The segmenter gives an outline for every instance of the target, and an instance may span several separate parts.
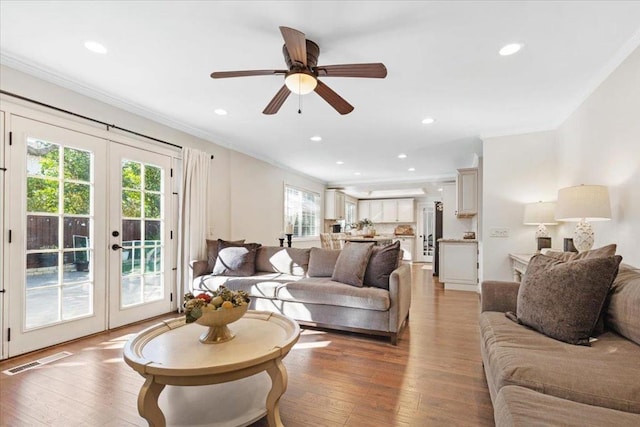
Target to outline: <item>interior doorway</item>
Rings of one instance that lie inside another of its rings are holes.
[[[433,262],[435,247],[435,212],[433,203],[418,203],[417,207],[418,213],[416,252],[416,259],[420,262]]]

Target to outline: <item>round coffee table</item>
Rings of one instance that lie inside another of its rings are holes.
[[[195,324],[186,324],[183,317],[166,321],[146,329],[129,340],[124,348],[124,361],[146,379],[138,395],[138,410],[141,416],[147,420],[150,426],[166,426],[166,419],[158,404],[159,395],[166,386],[199,386],[234,382],[248,392],[254,387],[252,379],[242,380],[265,371],[271,379],[271,385],[263,405],[255,410],[241,410],[248,419],[225,419],[224,412],[232,409],[228,403],[222,408],[215,409],[216,419],[225,420],[222,424],[246,425],[266,415],[270,426],[282,426],[279,411],[279,401],[287,386],[287,373],[282,361],[299,338],[300,328],[294,320],[280,314],[263,311],[249,311],[239,320],[228,326],[237,335],[230,341],[218,344],[202,344],[198,338],[205,327]],[[216,395],[206,395],[207,408],[216,406]],[[233,399],[242,401],[244,393],[230,391],[222,394],[234,393]]]

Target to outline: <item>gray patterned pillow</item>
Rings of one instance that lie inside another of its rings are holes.
[[[347,242],[338,257],[331,280],[359,287],[362,287],[366,268],[373,248],[374,243],[357,243]]]
[[[622,257],[618,256],[599,258],[589,258],[566,262],[559,259],[542,255],[536,255],[531,260],[519,289],[517,300],[517,320],[522,323],[552,338],[572,344],[589,346],[589,339],[595,326],[611,285],[617,274]]]
[[[254,243],[243,244],[239,246],[235,243],[218,240],[218,254],[212,275],[236,276],[240,276],[244,277],[254,275],[255,271],[256,252],[260,244]]]

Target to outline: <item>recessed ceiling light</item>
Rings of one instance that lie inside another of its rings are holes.
[[[412,172],[416,170],[414,167],[410,167],[409,169],[408,167],[408,171]]]
[[[223,116],[228,114],[229,113],[225,110],[220,108],[214,110],[214,113],[217,115]]]
[[[423,124],[433,124],[435,121],[435,119],[431,117],[426,117],[420,122]]]
[[[354,172],[354,175],[358,176],[362,174],[359,172]]]
[[[322,137],[318,135],[315,135],[310,138],[311,141],[318,142],[322,141]]]
[[[336,164],[338,165],[342,165],[345,163],[342,161],[336,161]]]
[[[436,191],[442,192],[443,190],[443,188],[438,188],[438,190]]]
[[[517,53],[523,46],[522,44],[518,43],[511,43],[513,44],[508,44],[501,48],[499,52],[500,56],[508,56]]]
[[[399,159],[403,159],[407,158],[407,155],[403,153],[402,153],[397,156]]]
[[[91,40],[89,40],[84,43],[85,47],[89,50],[95,53],[102,54],[106,54],[107,50],[105,46],[98,42]]]

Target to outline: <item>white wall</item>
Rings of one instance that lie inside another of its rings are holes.
[[[275,166],[130,112],[2,65],[0,87],[4,90],[89,117],[93,118],[179,145],[198,149],[213,154],[215,158],[208,197],[210,198],[208,237],[228,239],[244,239],[260,242],[266,245],[277,245],[279,233],[283,230],[284,196],[283,190],[285,182],[302,188],[320,192],[324,204],[324,184],[302,175],[281,169]],[[37,108],[48,113],[90,125],[86,120],[79,119],[44,108],[3,96],[3,101],[21,104],[31,108]],[[319,246],[319,241],[296,242],[297,247],[313,245]]]
[[[594,247],[616,242],[625,262],[640,267],[640,48],[638,48],[595,90],[557,130],[552,131],[484,139],[483,151],[484,160],[483,185],[484,204],[482,225],[484,254],[482,279],[511,280],[509,253],[532,253],[535,249],[534,235],[535,227],[522,225],[523,204],[539,200],[556,200],[558,188],[582,184],[600,184],[609,186],[613,218],[609,222],[593,222],[596,238]],[[554,247],[561,248],[563,237],[572,237],[573,223],[567,223],[556,227],[550,227]],[[491,227],[509,227],[510,238],[491,238],[489,232]]]
[[[482,242],[482,279],[499,280],[512,280],[509,258],[508,253],[534,253],[537,247],[534,235],[536,227],[523,225],[524,204],[539,201],[554,201],[557,197],[557,157],[555,153],[557,142],[556,133],[552,131],[520,135],[484,139],[483,154],[483,213],[481,226]],[[494,227],[509,228],[509,238],[490,237],[490,230]],[[561,247],[555,227],[549,226],[554,247]]]
[[[640,267],[640,48],[638,48],[610,75],[558,129],[559,151],[558,188],[582,184],[598,184],[608,186],[611,200],[612,221],[592,223],[595,233],[595,248],[612,242],[618,245],[617,253],[622,255],[626,263]],[[574,224],[570,223],[562,227],[563,236],[572,235]]]

